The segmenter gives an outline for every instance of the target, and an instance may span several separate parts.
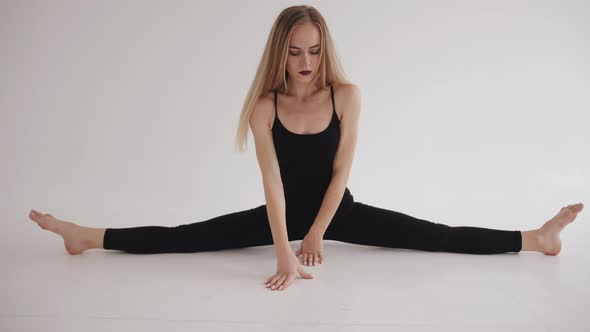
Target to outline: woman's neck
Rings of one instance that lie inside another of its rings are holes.
[[[286,95],[292,98],[297,101],[305,101],[311,98],[322,89],[316,85],[318,84],[303,82],[292,81],[288,80],[287,83],[288,88],[288,92]]]

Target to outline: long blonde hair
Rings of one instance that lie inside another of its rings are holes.
[[[287,93],[287,76],[286,67],[289,42],[295,26],[309,22],[316,24],[320,32],[320,62],[319,69],[312,79],[313,83],[319,83],[319,87],[324,88],[330,83],[349,83],[338,59],[332,39],[324,19],[317,9],[312,6],[300,5],[286,8],[278,16],[274,23],[267,40],[263,55],[246,98],[240,115],[235,144],[238,152],[246,151],[249,126],[249,121],[253,107],[260,97],[276,90]]]

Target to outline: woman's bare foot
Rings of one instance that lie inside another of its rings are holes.
[[[85,228],[71,222],[59,220],[50,214],[44,214],[32,209],[29,214],[29,218],[37,223],[41,228],[52,232],[62,236],[66,250],[69,254],[74,255],[79,254],[86,250],[94,247],[93,239],[88,236],[88,233]]]
[[[581,212],[584,206],[581,202],[577,204],[569,205],[562,208],[558,214],[544,224],[539,230],[539,244],[542,251],[547,255],[558,255],[561,250],[560,232],[570,223],[576,218],[578,213]]]

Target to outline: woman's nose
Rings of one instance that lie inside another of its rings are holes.
[[[305,56],[304,54],[304,61],[306,65],[311,65],[311,56],[306,54]]]

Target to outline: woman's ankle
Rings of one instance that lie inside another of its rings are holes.
[[[103,245],[104,241],[104,236],[106,229],[104,228],[97,228],[83,227],[85,231],[85,245],[90,249],[104,249]]]
[[[522,237],[522,247],[521,251],[541,251],[540,243],[539,241],[540,233],[540,229],[535,229],[537,230],[521,231]]]

